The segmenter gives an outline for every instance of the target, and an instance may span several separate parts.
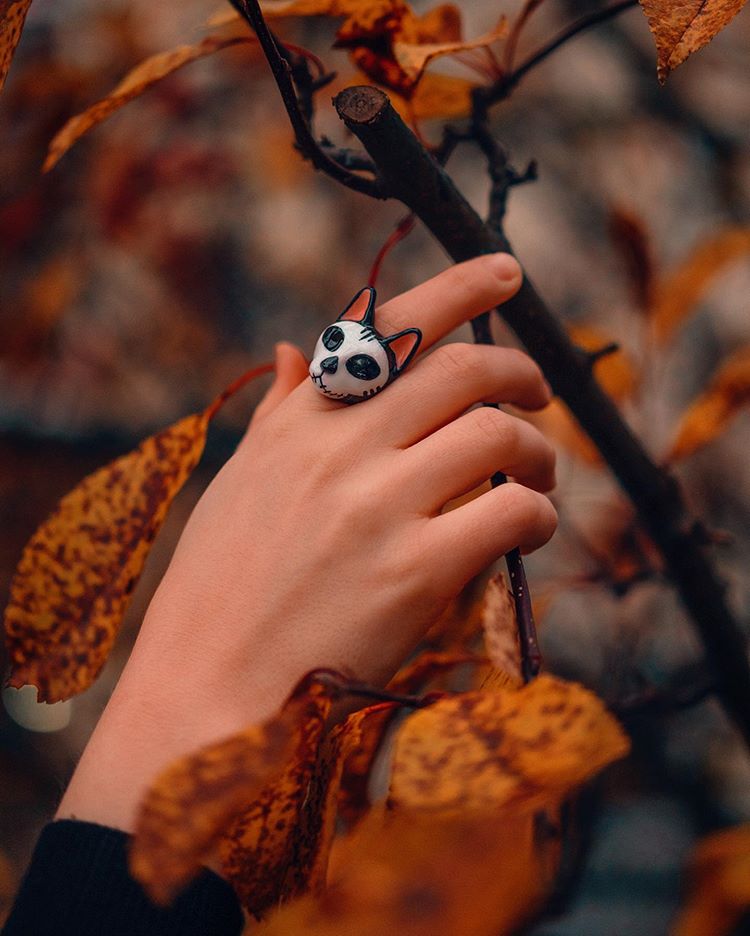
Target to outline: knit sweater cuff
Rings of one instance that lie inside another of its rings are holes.
[[[127,860],[128,835],[121,831],[87,822],[60,820],[47,825],[42,832],[10,916],[3,931],[3,936],[52,936],[92,936],[105,933],[110,936],[235,936],[242,931],[243,917],[233,890],[221,877],[206,869],[185,888],[168,908],[157,907],[148,898],[139,884],[128,873]]]

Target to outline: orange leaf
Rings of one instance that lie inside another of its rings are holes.
[[[348,751],[344,760],[339,794],[338,809],[342,820],[349,826],[354,825],[367,811],[370,805],[368,789],[371,770],[387,731],[399,709],[396,703],[384,702],[353,713],[348,719],[356,721],[357,743]]]
[[[421,653],[394,676],[388,684],[388,690],[395,693],[414,693],[423,690],[426,683],[453,670],[459,666],[467,664],[481,664],[486,662],[482,657],[463,651],[428,651]]]
[[[536,425],[553,440],[578,457],[592,465],[603,464],[598,450],[581,428],[564,403],[556,397],[543,411],[533,414],[524,414],[524,418]],[[595,368],[597,377],[605,391],[618,403],[631,397],[638,386],[639,374],[635,364],[621,349],[597,361]],[[579,324],[567,326],[572,341],[585,350],[595,351],[611,343],[611,338],[592,326]]]
[[[156,83],[190,62],[205,57],[230,46],[255,42],[254,36],[209,36],[196,45],[184,45],[149,57],[129,72],[107,97],[70,119],[57,133],[51,142],[43,167],[44,172],[50,171],[80,137],[103,121],[130,101],[138,97]]]
[[[11,584],[10,600],[5,613],[5,639],[12,670],[9,685],[18,688],[29,683],[38,686],[38,701],[55,702],[84,691],[93,683],[107,658],[146,559],[170,505],[202,455],[209,420],[227,396],[253,378],[272,371],[272,365],[263,365],[241,378],[202,413],[193,414],[143,441],[139,447],[88,476],[61,500],[55,511],[36,531],[25,548]]]
[[[450,41],[436,42],[423,42],[415,43],[400,39],[393,43],[394,58],[400,67],[411,80],[415,82],[419,80],[428,64],[434,59],[462,52],[480,48],[487,48],[504,36],[507,31],[504,17],[492,31],[474,40],[468,41],[461,40],[460,36]]]
[[[734,929],[750,908],[750,823],[715,833],[698,844],[691,861],[688,874],[690,882],[686,905],[680,913],[672,932],[672,936],[722,936],[739,930]]]
[[[646,15],[656,43],[658,56],[657,73],[662,84],[670,72],[686,60],[689,55],[703,47],[738,14],[747,0],[669,0],[639,0]]]
[[[522,682],[520,651],[514,598],[508,589],[503,573],[498,573],[488,583],[485,593],[482,617],[485,645],[488,657],[495,667],[507,676],[510,684],[520,686]]]
[[[268,803],[273,814],[273,824],[268,827],[278,835],[277,825],[283,823],[288,837],[295,818],[290,806],[297,812],[305,797],[310,770],[331,702],[331,689],[314,679],[304,679],[292,694],[280,713],[261,725],[256,725],[180,760],[162,772],[146,795],[137,822],[130,857],[131,871],[156,902],[165,903],[199,870],[200,863],[211,856],[230,827],[247,809],[249,802]],[[272,866],[264,864],[254,870],[269,889],[279,880]],[[262,863],[268,860],[268,846],[259,849],[258,860]]]
[[[537,821],[529,812],[519,811],[451,819],[419,816],[402,811],[388,812],[373,810],[346,838],[337,840],[332,854],[328,888],[322,899],[305,898],[281,909],[264,927],[264,936],[303,934],[310,936],[368,936],[433,936],[450,933],[465,936],[501,936],[515,931],[549,889],[559,853],[558,840],[550,834],[540,836]]]
[[[609,223],[611,237],[625,264],[635,304],[640,311],[645,312],[650,309],[655,277],[654,264],[650,240],[645,225],[640,217],[621,207],[615,207],[611,213]]]
[[[27,14],[31,4],[31,0],[0,0],[0,92],[3,88],[13,57],[14,53],[20,39]]]
[[[392,807],[426,811],[435,814],[464,814],[490,811],[510,805],[534,808],[556,803],[612,761],[625,755],[630,747],[625,734],[595,695],[578,685],[544,675],[524,687],[488,692],[476,691],[445,698],[411,715],[404,723],[396,739],[389,803]]]
[[[306,891],[310,877],[317,887],[324,877],[328,851],[334,828],[335,808],[343,762],[358,737],[356,724],[342,727],[320,753],[320,744],[328,711],[327,705],[316,714],[309,712],[300,724],[291,758],[276,778],[262,789],[245,798],[241,810],[234,812],[231,823],[225,823],[219,848],[223,875],[229,879],[247,910],[258,918],[278,902]]]
[[[682,417],[668,456],[669,462],[686,458],[718,437],[727,427],[740,410],[750,403],[750,347],[745,347],[736,352],[724,362],[714,376],[708,389],[692,403]]]
[[[659,284],[652,311],[653,326],[657,339],[663,342],[670,338],[674,331],[697,306],[715,278],[729,265],[750,253],[750,228],[738,227],[722,231],[694,250],[683,263]]]
[[[392,98],[392,104],[404,119],[409,122],[413,119],[421,120],[436,119],[456,119],[467,115],[471,111],[472,101],[471,94],[477,83],[466,79],[441,74],[425,73],[421,78],[407,100],[396,93]]]

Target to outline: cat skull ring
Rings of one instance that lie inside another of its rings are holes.
[[[335,322],[323,331],[314,350],[309,372],[316,389],[328,398],[349,404],[361,402],[379,393],[403,371],[417,352],[422,339],[422,332],[417,328],[408,328],[389,336],[382,336],[374,327],[376,290],[370,286],[359,291]]]

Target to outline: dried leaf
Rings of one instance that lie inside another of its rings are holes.
[[[319,765],[319,747],[328,710],[320,705],[318,714],[309,711],[297,732],[291,758],[281,774],[261,790],[245,798],[241,809],[233,814],[231,823],[225,823],[219,849],[223,874],[233,885],[241,901],[250,913],[259,917],[282,900],[303,892],[310,874],[319,875],[324,872],[326,835],[332,834],[332,825],[325,824],[323,814],[308,810],[307,804],[312,793],[316,805],[327,798],[327,789],[331,786],[331,803],[335,802],[342,761],[348,751],[348,736],[339,737],[340,748],[335,742]],[[307,863],[299,859],[303,850],[307,857]]]
[[[372,769],[390,725],[400,709],[396,703],[384,702],[353,713],[350,717],[356,724],[358,742],[348,751],[344,761],[339,793],[338,810],[340,817],[347,826],[351,826],[360,820],[370,807],[369,784]]]
[[[660,81],[664,82],[669,73],[683,62],[689,55],[703,47],[737,15],[747,0],[639,0],[646,15],[655,40],[658,56],[657,73]]]
[[[51,142],[43,167],[44,172],[50,171],[80,137],[103,121],[130,101],[138,97],[156,83],[190,62],[213,54],[230,46],[255,42],[254,36],[208,36],[196,45],[184,45],[149,57],[129,72],[108,96],[72,118],[58,131]]]
[[[696,308],[715,278],[729,265],[750,253],[750,228],[738,227],[722,231],[701,245],[681,264],[659,284],[653,305],[652,318],[655,335],[660,342],[668,340],[677,328]]]
[[[489,581],[485,592],[482,619],[486,652],[494,666],[509,677],[509,683],[517,685],[523,684],[518,630],[514,600],[502,573],[498,573]]]
[[[487,48],[506,35],[507,29],[504,16],[495,28],[488,33],[474,40],[466,41],[456,38],[449,41],[437,42],[410,42],[400,39],[394,42],[393,46],[394,58],[405,74],[414,82],[418,81],[429,63],[434,59],[480,48]]]
[[[540,428],[543,432],[573,455],[592,465],[602,465],[602,459],[596,447],[583,431],[564,403],[556,397],[543,411],[533,414],[523,414],[525,418]],[[629,399],[637,388],[640,376],[635,364],[621,348],[596,362],[595,368],[597,377],[605,391],[617,402]],[[568,325],[568,332],[572,341],[585,350],[595,351],[612,343],[611,338],[591,325]]]
[[[432,936],[449,933],[464,936],[501,936],[515,931],[549,889],[559,850],[558,841],[548,833],[542,839],[534,816],[524,811],[450,819],[418,816],[402,811],[387,813],[375,809],[345,838],[335,842],[327,891],[320,900],[306,898],[280,910],[263,929],[266,936],[286,936],[296,932],[308,936],[385,936]]]
[[[645,225],[640,217],[621,207],[612,210],[609,224],[611,237],[625,264],[635,304],[640,311],[646,312],[650,309],[655,280],[655,271],[650,240]]]
[[[688,871],[690,883],[686,905],[682,910],[672,931],[672,936],[723,936],[730,933],[740,933],[735,928],[750,910],[750,823],[718,832],[701,841],[695,851]]]
[[[10,600],[5,613],[5,640],[12,671],[8,685],[18,688],[30,683],[37,686],[39,702],[56,702],[86,690],[96,678],[108,655],[149,552],[170,505],[199,460],[203,450],[208,423],[224,400],[248,381],[273,369],[265,364],[238,380],[203,412],[185,418],[146,440],[136,449],[90,475],[62,499],[54,512],[36,531],[25,548],[11,584]]]
[[[463,651],[432,651],[428,650],[421,653],[397,673],[388,684],[389,691],[396,693],[415,693],[423,690],[429,682],[454,670],[458,667],[467,664],[480,664],[486,661],[480,656]]]
[[[130,870],[156,902],[165,903],[199,870],[200,864],[214,853],[222,837],[253,801],[270,805],[274,823],[268,827],[276,833],[282,822],[288,835],[306,793],[310,772],[310,763],[314,763],[318,744],[331,703],[331,689],[314,679],[305,679],[292,694],[280,713],[261,725],[256,725],[208,747],[173,764],[158,777],[145,798],[137,822],[130,857]],[[262,864],[253,871],[262,878],[266,888],[272,888],[279,880],[278,869],[269,864]],[[259,847],[257,858],[262,863],[268,859],[268,847]]]
[[[612,761],[625,755],[629,747],[625,734],[597,697],[581,686],[544,675],[524,687],[493,692],[474,691],[443,699],[407,718],[396,739],[390,798],[390,806],[439,813],[464,814],[520,804],[530,808],[556,803]]]
[[[27,14],[31,4],[31,0],[0,0],[0,92],[3,87],[17,46],[20,39]]]
[[[736,352],[722,364],[714,376],[707,390],[692,403],[682,417],[668,456],[669,461],[681,460],[691,455],[720,436],[741,409],[750,403],[750,347],[745,347]]]

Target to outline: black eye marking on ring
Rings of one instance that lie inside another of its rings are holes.
[[[328,351],[336,351],[341,345],[344,340],[344,332],[340,327],[333,325],[326,329],[322,337],[322,342]]]
[[[364,354],[358,354],[350,358],[346,363],[346,369],[356,378],[363,380],[372,380],[378,377],[381,373],[381,369],[377,362],[371,356]]]

